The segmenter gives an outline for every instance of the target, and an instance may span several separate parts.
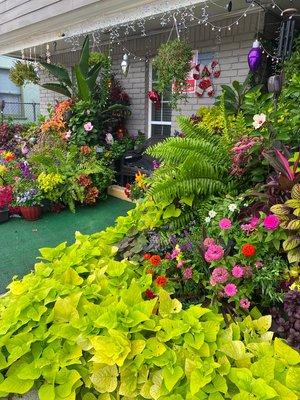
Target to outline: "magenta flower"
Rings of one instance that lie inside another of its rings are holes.
[[[180,252],[180,248],[175,248],[172,252],[170,256],[171,259],[175,259],[179,256],[181,251]]]
[[[192,268],[186,268],[183,273],[183,278],[186,280],[188,280],[192,278],[193,274],[193,272]]]
[[[234,268],[233,266],[231,273],[232,271],[232,275],[236,278],[242,278],[244,275],[244,268],[242,266],[238,265],[234,265]]]
[[[264,224],[265,229],[270,230],[276,230],[278,227],[280,223],[280,219],[275,215],[273,214],[269,214],[271,215],[266,216],[263,221],[263,226]]]
[[[240,303],[241,308],[245,309],[249,309],[251,303],[250,302],[247,298],[242,298],[244,299],[241,299],[239,303]]]
[[[220,245],[212,244],[214,245],[210,245],[205,253],[204,257],[207,262],[217,261],[221,259],[224,255],[224,251],[222,247]]]
[[[225,294],[229,297],[232,297],[236,295],[237,293],[237,289],[236,285],[232,283],[228,283],[224,288],[224,290]]]
[[[224,218],[219,221],[219,227],[223,230],[227,230],[231,228],[232,227],[232,223],[230,219],[226,218]]]
[[[223,267],[216,267],[212,272],[211,278],[210,280],[210,284],[213,286],[220,283],[225,283],[227,280],[229,276],[229,274],[227,270]]]
[[[93,126],[91,122],[88,122],[84,124],[84,129],[86,132],[90,132],[93,128]]]
[[[208,237],[204,239],[203,244],[205,248],[207,248],[212,245],[215,244],[215,240],[212,238]]]
[[[246,233],[248,234],[253,231],[255,230],[258,225],[260,220],[256,217],[252,217],[249,222],[249,223],[241,225],[241,229]]]

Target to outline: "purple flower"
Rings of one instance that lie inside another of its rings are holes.
[[[156,160],[153,160],[152,165],[154,170],[159,168],[160,167],[160,163]]]

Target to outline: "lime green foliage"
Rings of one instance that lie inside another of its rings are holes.
[[[140,221],[139,229],[151,227],[150,219],[145,219],[146,207],[154,214],[155,205],[149,203],[129,212],[129,216],[119,218],[115,227],[91,236],[76,234],[76,243],[69,247],[64,243],[53,249],[47,248],[41,249],[42,261],[36,264],[34,272],[9,284],[10,292],[0,299],[0,316],[1,320],[0,339],[0,397],[11,393],[24,394],[33,387],[37,388],[40,400],[85,399],[171,399],[175,400],[196,399],[296,399],[300,392],[299,379],[300,354],[278,339],[272,344],[272,333],[268,331],[271,321],[271,317],[264,317],[254,320],[249,316],[242,322],[225,328],[223,317],[197,305],[183,311],[179,301],[171,298],[167,292],[161,290],[158,297],[151,300],[144,300],[143,294],[151,282],[151,275],[142,275],[138,263],[115,259],[117,248],[111,245],[122,237]]]
[[[178,120],[180,128],[184,133],[184,137],[171,137],[151,148],[147,153],[163,161],[163,165],[153,173],[153,181],[149,193],[156,199],[170,199],[188,197],[196,194],[204,197],[212,194],[223,193],[228,189],[227,181],[229,161],[228,145],[223,137],[218,136],[208,129],[202,126],[196,125],[187,117],[180,116]]]
[[[30,82],[34,84],[36,84],[40,81],[36,73],[32,64],[28,62],[22,61],[17,61],[14,65],[10,70],[9,77],[12,82],[18,86],[22,86],[27,83]]]
[[[192,57],[192,50],[190,46],[183,41],[178,39],[162,44],[159,49],[158,53],[153,62],[153,66],[156,70],[157,74],[157,81],[154,88],[162,95],[173,83],[171,104],[173,108],[175,108],[179,99],[184,97],[181,91],[183,86],[185,85],[187,76],[191,68],[190,64]]]

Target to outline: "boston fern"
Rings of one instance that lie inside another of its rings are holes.
[[[199,195],[202,199],[212,194],[225,193],[228,188],[229,181],[228,178],[229,154],[228,147],[222,137],[216,135],[206,128],[195,125],[188,117],[181,116],[178,119],[179,128],[184,132],[184,137],[171,137],[162,142],[155,145],[148,150],[148,154],[163,161],[161,167],[154,172],[152,185],[148,192],[156,199],[172,200],[178,198],[183,198],[195,195]]]

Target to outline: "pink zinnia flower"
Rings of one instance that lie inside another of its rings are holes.
[[[207,248],[212,245],[216,243],[215,242],[213,238],[208,237],[204,239],[203,244],[205,248]]]
[[[88,122],[84,124],[84,129],[86,132],[90,132],[93,128],[93,126],[91,122]]]
[[[247,298],[242,298],[244,299],[241,299],[239,303],[240,303],[241,308],[245,309],[249,309],[251,303],[250,302]]]
[[[180,250],[179,248],[175,248],[172,252],[170,256],[171,259],[175,259],[179,256],[181,251]]]
[[[224,218],[219,221],[219,227],[223,230],[227,230],[231,228],[232,227],[232,223],[230,219],[226,218]]]
[[[227,280],[229,276],[229,274],[227,270],[223,267],[216,267],[212,272],[211,278],[210,281],[211,285],[213,286],[220,283],[225,283]]]
[[[210,245],[205,253],[204,257],[207,262],[217,261],[219,260],[223,257],[224,253],[224,252],[223,248],[219,245],[213,244],[214,245]]]
[[[266,216],[263,221],[263,226],[264,224],[265,229],[270,230],[276,230],[278,227],[280,223],[280,219],[275,215],[273,214],[269,214],[271,215]]]
[[[256,217],[252,217],[248,223],[247,224],[243,224],[241,225],[241,229],[246,233],[248,234],[256,229],[257,225],[258,225],[260,220]]]
[[[192,268],[186,268],[183,273],[183,278],[186,280],[188,280],[192,278],[193,274],[193,272]]]
[[[236,278],[242,278],[244,275],[244,269],[243,267],[239,265],[235,265],[232,269],[232,275]]]
[[[236,295],[237,293],[237,289],[236,285],[232,283],[228,283],[224,288],[224,290],[225,294],[229,297],[232,297]]]

